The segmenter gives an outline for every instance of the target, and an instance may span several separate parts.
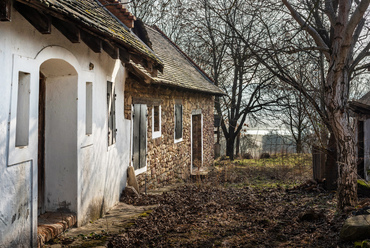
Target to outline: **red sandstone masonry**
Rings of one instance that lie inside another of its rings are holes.
[[[203,117],[203,167],[211,166],[213,163],[214,149],[213,131],[214,119],[214,97],[206,94],[175,90],[153,85],[146,85],[138,83],[132,80],[127,80],[125,87],[125,119],[131,119],[131,106],[133,99],[144,99],[148,107],[148,120],[147,147],[148,151],[147,164],[148,168],[146,173],[138,175],[138,182],[142,189],[145,183],[145,175],[147,178],[147,188],[156,188],[168,184],[177,179],[186,179],[190,177],[191,155],[191,117],[192,111],[201,109]],[[183,141],[175,144],[174,141],[174,108],[175,100],[182,100],[183,108]],[[152,107],[151,100],[161,100],[161,121],[162,135],[160,138],[152,139]]]

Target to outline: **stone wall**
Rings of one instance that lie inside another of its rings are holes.
[[[178,179],[186,179],[190,178],[191,166],[191,115],[196,111],[201,111],[203,118],[203,167],[212,166],[214,158],[214,139],[213,135],[214,117],[214,97],[210,95],[166,88],[162,86],[142,84],[130,79],[125,83],[125,119],[131,119],[131,107],[133,103],[138,103],[147,104],[148,110],[147,149],[147,171],[137,176],[139,184],[143,190],[145,182],[145,176],[147,181],[147,188],[156,188],[170,183]],[[174,141],[174,103],[182,100],[183,110],[183,141],[176,143]],[[152,113],[153,103],[160,103],[161,107],[161,137],[152,139]]]

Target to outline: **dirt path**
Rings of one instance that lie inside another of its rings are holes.
[[[109,247],[254,247],[353,247],[352,243],[340,242],[338,233],[346,216],[339,215],[335,211],[336,204],[334,193],[322,191],[318,188],[310,188],[315,191],[309,191],[297,187],[292,189],[292,185],[288,185],[285,179],[291,176],[292,171],[286,173],[280,177],[275,173],[271,176],[271,171],[238,165],[227,169],[217,170],[201,182],[188,184],[175,190],[162,195],[137,198],[125,198],[126,203],[141,205],[150,204],[160,204],[148,217],[139,219],[135,223],[127,232],[116,236],[109,243]],[[252,184],[257,178],[270,186],[258,187]]]
[[[77,235],[80,239],[99,240],[102,236],[104,242],[97,243],[91,242],[75,243],[61,243],[69,247],[95,247],[99,245],[104,245],[110,247],[353,247],[352,243],[342,242],[339,238],[339,231],[346,217],[336,212],[335,192],[326,192],[317,185],[310,185],[311,169],[310,164],[294,163],[290,166],[287,161],[271,164],[266,160],[261,163],[257,161],[238,161],[234,163],[224,162],[215,167],[207,177],[164,190],[159,190],[153,194],[136,197],[123,197],[124,204],[140,206],[158,205],[153,211],[141,214],[127,224],[119,226],[115,232],[99,233],[90,229],[82,236],[72,232],[68,236],[72,239]],[[106,229],[104,217],[100,222],[96,222],[95,230]],[[111,221],[116,223],[119,218],[111,215]],[[125,210],[118,207],[116,211],[123,213]],[[94,235],[88,234],[91,230]],[[307,181],[307,185],[302,183]]]

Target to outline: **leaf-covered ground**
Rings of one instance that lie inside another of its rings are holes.
[[[237,161],[231,164],[227,162],[220,162],[206,178],[199,178],[187,183],[173,191],[156,196],[143,196],[139,198],[123,197],[124,202],[132,204],[141,205],[161,204],[150,215],[139,219],[122,234],[113,237],[109,244],[110,247],[353,247],[353,243],[344,242],[339,240],[339,231],[346,216],[336,212],[335,192],[326,192],[312,181],[308,180],[312,174],[309,158],[298,157],[291,159],[250,160]]]

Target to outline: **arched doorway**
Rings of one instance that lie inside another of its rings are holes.
[[[78,74],[74,67],[65,61],[60,59],[49,59],[42,63],[40,67],[39,110],[39,135],[38,158],[38,215],[47,212],[54,212],[58,211],[77,212],[77,109],[77,96]]]

